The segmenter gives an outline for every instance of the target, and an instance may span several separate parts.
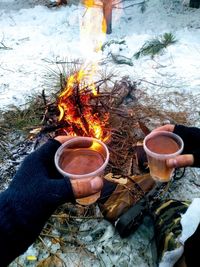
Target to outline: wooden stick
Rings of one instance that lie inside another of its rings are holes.
[[[106,26],[106,34],[111,34],[112,32],[112,0],[103,0],[103,20],[102,27],[104,31],[105,28]]]
[[[80,97],[79,90],[79,84],[77,84],[75,88],[75,97],[76,95],[75,100],[76,100],[75,103],[77,106],[77,110],[78,110],[81,121],[85,129],[87,134],[89,135],[89,126],[87,121],[84,116],[83,108]]]

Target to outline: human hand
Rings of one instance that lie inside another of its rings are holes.
[[[25,158],[9,186],[5,191],[0,194],[0,236],[4,242],[0,243],[1,266],[7,266],[15,258],[24,252],[33,243],[40,233],[45,224],[48,219],[58,206],[68,201],[75,201],[75,197],[83,197],[97,192],[101,189],[102,181],[99,182],[99,178],[98,177],[94,183],[82,184],[81,185],[86,188],[81,188],[79,183],[71,184],[69,179],[67,177],[63,177],[57,170],[54,163],[54,155],[61,144],[59,141],[63,142],[68,140],[62,137],[59,137],[54,140],[50,140]]]
[[[157,128],[152,131],[166,131],[173,132],[178,135],[183,139],[184,144],[184,148],[182,154],[172,159],[167,160],[167,165],[174,168],[181,167],[193,166],[194,167],[200,167],[200,129],[195,127],[189,127],[181,125],[166,124],[166,125]]]
[[[62,177],[57,171],[54,164],[54,155],[60,144],[57,140],[50,140],[25,158],[9,186],[4,192],[0,193],[0,238],[5,241],[0,243],[1,266],[6,266],[18,256],[26,251],[29,246],[33,243],[40,233],[46,222],[50,216],[58,206],[68,201],[74,200],[74,197],[70,182]]]
[[[33,194],[39,196],[40,194],[47,198],[47,194],[50,197],[52,194],[52,198],[51,203],[53,200],[53,196],[57,195],[56,196],[55,207],[68,201],[74,201],[74,197],[77,198],[88,196],[100,191],[103,185],[102,179],[100,177],[96,177],[91,181],[87,182],[81,181],[70,181],[67,177],[63,177],[57,170],[54,163],[54,156],[56,151],[61,144],[74,137],[61,136],[57,136],[54,140],[50,140],[45,144],[36,150],[27,157],[26,158],[17,172],[10,186],[11,190],[13,188],[23,187],[29,194],[29,198],[32,194],[33,199],[35,198]],[[33,185],[37,189],[37,193],[33,191]],[[30,190],[33,192],[29,192]]]
[[[161,126],[154,129],[153,131],[166,131],[173,132],[174,131],[175,125],[171,124],[167,124],[162,126]]]

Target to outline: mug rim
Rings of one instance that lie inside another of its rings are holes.
[[[57,150],[54,156],[54,159],[55,165],[58,171],[64,176],[66,176],[72,179],[80,179],[98,176],[97,173],[101,173],[105,168],[108,163],[110,154],[108,148],[105,143],[100,140],[96,138],[90,137],[77,136],[70,139],[68,140],[62,144],[61,145]],[[90,141],[93,140],[98,143],[104,148],[106,153],[106,157],[103,164],[96,170],[92,172],[84,174],[75,174],[66,172],[61,169],[58,163],[60,155],[62,152],[62,151],[66,146],[67,145],[74,142],[74,141],[78,141],[80,140],[86,140]]]
[[[158,159],[167,159],[172,158],[176,156],[181,154],[183,150],[184,146],[184,143],[181,137],[178,135],[172,132],[166,131],[153,131],[145,137],[143,143],[143,147],[145,151],[147,154],[148,155]],[[175,140],[176,141],[178,140],[180,147],[176,152],[169,154],[161,154],[151,151],[146,145],[147,141],[152,138],[151,137],[160,135],[161,134],[167,136],[169,136]]]

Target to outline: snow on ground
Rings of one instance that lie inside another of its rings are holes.
[[[5,107],[9,104],[19,104],[24,102],[24,96],[41,90],[45,87],[44,76],[49,66],[46,60],[52,61],[79,58],[85,60],[95,56],[107,63],[101,64],[99,68],[106,68],[118,72],[118,78],[128,74],[134,81],[142,80],[142,88],[150,94],[156,94],[173,91],[183,94],[198,93],[200,84],[198,68],[200,60],[199,38],[200,24],[199,16],[200,10],[188,8],[184,1],[156,0],[147,1],[146,11],[142,13],[138,5],[123,9],[121,7],[113,10],[113,34],[107,35],[104,41],[115,40],[125,40],[125,45],[114,44],[109,46],[102,52],[91,53],[91,46],[84,39],[81,30],[86,17],[89,12],[84,6],[78,5],[76,0],[72,5],[51,9],[43,5],[47,1],[25,1],[21,0],[15,1],[0,1],[0,41],[9,49],[0,49],[0,108]],[[152,61],[149,56],[138,60],[133,59],[133,66],[115,64],[110,56],[110,52],[130,58],[140,49],[144,42],[166,32],[172,32],[176,37],[178,42],[167,49],[163,55],[159,55]],[[96,16],[102,16],[102,8],[94,8],[90,20],[92,25],[94,21],[99,22]],[[90,37],[94,42],[98,41],[98,33],[90,33]],[[127,1],[125,6],[141,1]],[[32,6],[34,2],[41,5]]]
[[[76,1],[71,1],[70,5],[57,8],[48,8],[45,4],[49,1],[35,0],[0,0],[0,109],[5,108],[12,104],[19,105],[26,102],[26,97],[35,92],[39,92],[47,88],[44,78],[48,68],[55,68],[50,62],[79,59],[87,62],[97,60],[101,63],[97,68],[111,70],[118,74],[118,80],[125,75],[129,76],[135,81],[140,81],[140,88],[151,95],[157,96],[164,108],[174,108],[168,101],[168,97],[178,95],[185,99],[178,108],[182,111],[191,104],[192,96],[196,100],[195,105],[191,106],[191,112],[199,116],[199,106],[200,80],[199,76],[200,58],[200,9],[192,9],[188,7],[188,1],[178,0],[151,0],[147,1],[146,11],[142,13],[138,5],[134,5],[129,8],[119,8],[113,10],[113,22],[112,26],[113,32],[104,39],[98,32],[83,35],[82,31],[86,25],[86,17],[90,14],[90,25],[96,29],[100,28],[100,24],[96,25],[94,21],[99,23],[98,15],[102,17],[102,10],[98,8],[88,10]],[[147,222],[133,235],[129,239],[121,240],[114,231],[110,224],[103,224],[109,237],[101,241],[104,248],[101,256],[108,266],[153,266],[148,243],[152,236]],[[157,56],[152,60],[149,56],[136,60],[132,57],[142,46],[145,42],[166,32],[173,32],[178,42],[166,49],[164,54]],[[172,186],[168,196],[180,199],[192,199],[199,196],[199,179],[195,172],[187,170],[185,177]],[[103,52],[95,50],[100,40],[108,41],[113,40],[119,41],[124,40],[124,45],[113,44],[107,47]],[[110,53],[127,57],[132,60],[133,66],[124,64],[120,65],[113,62]],[[94,246],[93,241],[90,250],[96,250],[96,255],[101,254],[99,243]],[[125,6],[141,2],[140,1],[125,1]],[[93,266],[100,266],[97,261]]]

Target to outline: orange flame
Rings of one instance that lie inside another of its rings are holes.
[[[86,81],[88,77],[85,72],[81,70],[68,78],[66,86],[64,90],[60,95],[58,99],[58,107],[60,114],[58,120],[66,123],[67,125],[65,130],[67,131],[68,135],[75,136],[75,135],[88,136],[94,137],[101,140],[105,142],[109,138],[110,134],[106,129],[106,127],[108,124],[109,114],[105,112],[101,114],[95,110],[95,97],[97,101],[98,94],[97,90],[95,86],[94,82],[86,86]]]
[[[66,125],[65,130],[68,135],[77,135],[94,137],[103,141],[107,141],[110,136],[110,132],[106,129],[108,124],[109,114],[105,112],[103,114],[103,106],[100,111],[98,107],[98,95],[99,93],[92,79],[97,70],[97,62],[98,62],[102,44],[105,39],[105,22],[103,22],[104,28],[103,33],[101,30],[101,25],[102,13],[98,12],[99,10],[92,8],[96,5],[94,0],[82,0],[87,9],[84,15],[81,19],[80,30],[81,35],[80,37],[84,56],[86,59],[84,70],[89,62],[90,69],[87,73],[82,70],[70,76],[66,82],[66,87],[60,95],[58,101],[58,107],[60,114],[58,120],[62,122]]]
[[[87,7],[90,8],[88,7],[93,7],[95,4],[95,0],[83,0],[83,4]]]

